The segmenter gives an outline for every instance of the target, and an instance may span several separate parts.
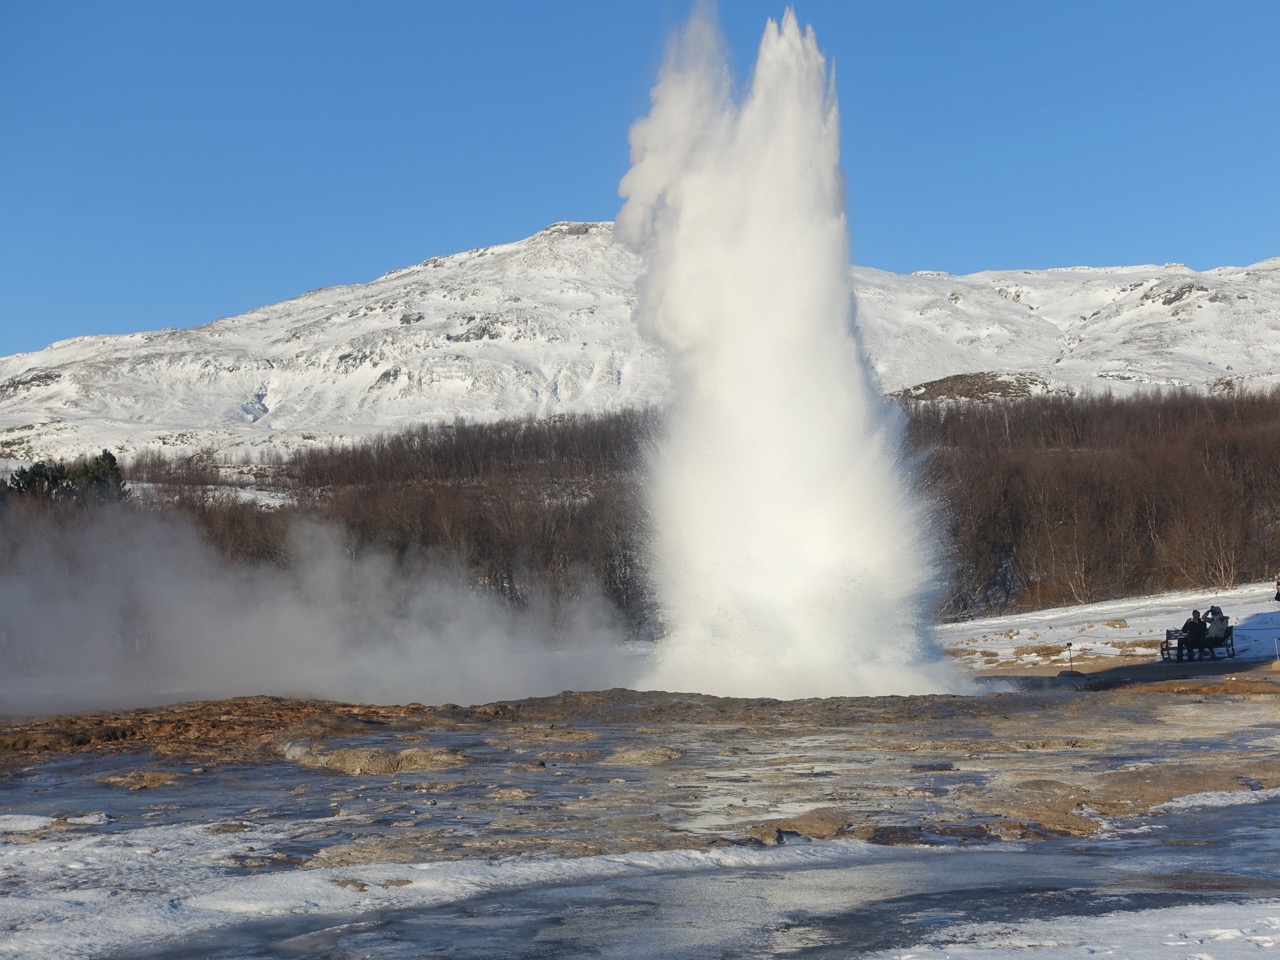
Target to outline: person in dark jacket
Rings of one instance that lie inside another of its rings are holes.
[[[1188,660],[1194,660],[1198,655],[1202,660],[1205,656],[1206,648],[1207,625],[1202,618],[1199,610],[1193,610],[1192,617],[1185,622],[1182,628],[1182,635],[1177,644],[1177,660],[1182,661],[1185,650]]]

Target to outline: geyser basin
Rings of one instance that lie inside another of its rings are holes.
[[[936,691],[957,688],[926,634],[933,557],[922,534],[922,505],[913,497],[899,457],[900,424],[880,395],[855,340],[836,98],[812,29],[802,31],[792,10],[765,28],[750,89],[734,103],[715,23],[698,13],[674,44],[653,93],[653,111],[632,128],[632,168],[622,181],[618,236],[644,253],[647,268],[638,285],[637,322],[668,345],[675,369],[677,398],[667,435],[651,466],[658,589],[669,629],[646,687],[730,695],[787,697]]]
[[[652,464],[657,584],[669,630],[659,645],[625,644],[614,611],[589,588],[566,605],[531,591],[519,609],[471,586],[451,563],[408,568],[373,548],[351,556],[343,529],[301,522],[290,531],[287,564],[228,564],[181,514],[99,511],[70,526],[11,511],[0,526],[11,560],[1,569],[0,714],[47,713],[266,693],[367,702],[470,702],[620,687],[790,698],[960,689],[940,664],[925,627],[931,566],[920,514],[898,459],[899,426],[862,361],[853,331],[835,99],[817,42],[790,14],[766,29],[753,82],[740,104],[732,100],[713,24],[697,19],[676,45],[654,94],[653,113],[634,128],[635,165],[621,187],[627,199],[617,230],[648,259],[639,288],[639,321],[671,348],[680,391],[667,438]]]

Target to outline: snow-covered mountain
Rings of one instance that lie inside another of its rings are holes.
[[[1190,387],[1207,390],[1267,387],[1280,381],[1280,257],[1242,268],[1226,267],[1200,272],[1178,264],[1099,268],[1078,267],[1044,270],[988,271],[960,277],[927,271],[905,276],[857,267],[853,271],[864,346],[887,390],[925,396],[937,393],[938,380],[962,393],[1000,379],[1014,389],[1128,393],[1150,387]],[[996,374],[957,385],[957,374]]]
[[[282,448],[391,431],[424,421],[597,412],[666,401],[671,385],[662,349],[640,335],[630,317],[641,260],[615,243],[611,224],[559,223],[523,241],[429,260],[364,284],[329,288],[191,329],[69,339],[32,353],[0,358],[0,457],[24,460],[163,446],[178,452],[212,448],[234,455],[264,446]],[[1247,267],[1198,272],[1179,265],[986,272],[961,277],[938,273],[898,274],[852,267],[862,343],[887,392],[906,391],[919,396],[1053,390],[1126,392],[1151,386],[1262,386],[1280,382],[1280,257]]]

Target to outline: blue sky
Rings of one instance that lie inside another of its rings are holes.
[[[364,281],[429,257],[522,238],[559,219],[613,219],[628,158],[627,127],[645,112],[667,38],[688,16],[688,0],[370,0],[342,3],[329,0],[0,0],[0,356],[30,350],[69,336],[195,325],[328,285]],[[1280,4],[1272,0],[1077,0],[1062,2],[800,0],[794,5],[836,67],[854,262],[901,272],[1180,262],[1199,268],[1248,264],[1280,253]],[[739,79],[745,79],[766,18],[782,14],[781,2],[721,0],[720,17]]]

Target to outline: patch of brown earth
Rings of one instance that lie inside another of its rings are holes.
[[[141,770],[136,770],[126,773],[107,775],[97,778],[98,782],[115,786],[121,786],[133,791],[148,789],[172,784],[182,775],[173,771]]]
[[[685,755],[683,750],[669,747],[655,746],[622,749],[616,751],[604,758],[601,762],[608,764],[638,766],[650,766],[662,764],[679,759]]]
[[[440,748],[412,748],[396,751],[374,747],[348,747],[326,752],[321,744],[305,745],[289,742],[277,748],[282,756],[310,769],[329,770],[352,775],[382,776],[417,771],[444,769],[466,765],[469,761],[466,755],[456,750]]]
[[[218,762],[261,760],[271,753],[276,742],[334,736],[351,737],[412,722],[416,728],[427,722],[444,722],[450,713],[442,708],[429,709],[419,704],[391,707],[350,705],[316,700],[296,700],[274,697],[247,697],[221,701],[199,702],[91,715],[75,715],[0,721],[0,770],[25,758],[76,752],[111,753],[145,749],[163,756]]]

